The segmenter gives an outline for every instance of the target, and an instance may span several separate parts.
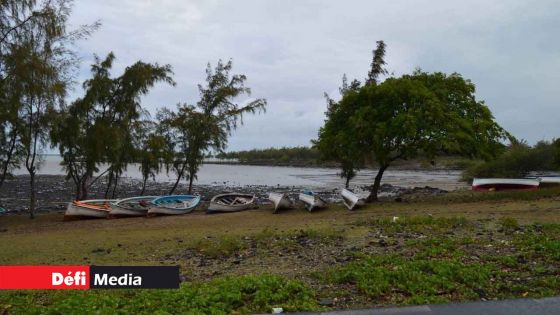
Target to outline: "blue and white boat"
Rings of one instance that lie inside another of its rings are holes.
[[[164,196],[153,199],[150,206],[148,210],[148,214],[156,214],[177,215],[189,213],[195,209],[199,205],[200,201],[200,196],[196,195],[172,195],[168,196]]]

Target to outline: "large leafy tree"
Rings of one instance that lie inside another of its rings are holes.
[[[341,148],[341,153],[333,155],[340,161],[341,154],[359,157],[364,161],[374,161],[379,168],[370,191],[369,201],[377,201],[377,195],[384,172],[395,160],[423,157],[431,160],[440,153],[455,154],[464,156],[486,158],[497,154],[503,148],[502,141],[508,138],[509,134],[496,123],[488,107],[475,97],[475,85],[458,74],[429,73],[418,70],[412,74],[386,80],[380,83],[375,82],[345,93],[340,101],[332,104],[327,114],[327,119],[320,131],[316,146],[329,157],[334,147]]]
[[[119,177],[129,164],[136,159],[134,144],[135,138],[139,136],[138,126],[143,117],[147,116],[141,105],[141,97],[149,92],[150,88],[159,82],[174,84],[171,75],[171,67],[167,65],[149,64],[140,61],[126,68],[121,76],[112,79],[110,73],[115,57],[111,52],[103,61],[97,58],[95,64],[91,67],[92,78],[84,82],[85,93],[84,97],[78,99],[60,113],[60,118],[52,134],[53,144],[58,145],[68,177],[76,184],[76,199],[87,199],[89,185],[90,187],[94,174],[99,171],[99,165],[104,162],[108,164],[108,178],[107,195],[111,187],[115,193]]]
[[[323,134],[321,141],[312,141],[315,146],[319,149],[324,160],[333,160],[339,162],[341,170],[340,176],[345,179],[345,187],[348,188],[352,179],[357,175],[357,171],[365,164],[364,154],[360,152],[364,144],[354,133],[352,122],[339,111],[345,111],[350,109],[342,109],[337,102],[326,93],[324,94],[327,101],[327,110],[326,114],[327,118],[325,125],[321,130]],[[372,53],[373,56],[368,76],[365,80],[365,85],[376,85],[383,75],[387,75],[385,58],[386,48],[384,41],[376,41],[376,48]],[[343,75],[342,81],[342,85],[339,89],[339,93],[343,97],[349,93],[359,91],[362,85],[360,81],[355,79],[349,83],[346,75]]]
[[[185,177],[189,182],[188,192],[192,194],[192,186],[205,156],[211,150],[221,152],[226,148],[230,134],[242,121],[243,114],[265,110],[266,100],[262,99],[249,100],[243,104],[236,103],[236,98],[243,95],[250,96],[251,90],[245,86],[246,75],[231,75],[232,61],[224,63],[220,60],[214,69],[209,63],[206,70],[206,85],[199,85],[200,99],[195,106],[185,104],[179,105],[176,112],[164,110],[159,113],[162,125],[169,131],[178,152],[174,165],[177,176],[177,180],[170,193],[174,192],[181,178]]]

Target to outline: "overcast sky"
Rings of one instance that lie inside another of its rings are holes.
[[[143,105],[153,112],[160,107],[173,107],[180,102],[195,103],[198,99],[197,83],[203,82],[206,62],[215,64],[218,59],[234,59],[234,72],[246,74],[254,97],[266,98],[268,103],[267,113],[245,118],[244,124],[231,136],[229,150],[302,145],[309,145],[323,123],[326,107],[323,92],[336,96],[343,74],[362,80],[366,76],[375,42],[381,39],[387,43],[387,58],[389,69],[397,75],[411,72],[417,67],[430,71],[459,72],[476,84],[478,98],[486,101],[499,123],[516,136],[533,143],[539,140],[560,137],[560,97],[558,91],[560,80],[560,0],[523,1],[511,0],[450,1],[446,0],[339,1],[265,0],[243,1],[137,0],[76,0],[71,23],[77,25],[100,20],[103,26],[86,41],[79,43],[78,50],[83,60],[78,81],[88,78],[94,53],[103,57],[112,50],[117,56],[114,74],[119,75],[124,68],[138,60],[173,65],[177,87],[158,85],[143,101]],[[81,96],[81,88],[77,87],[73,94]]]

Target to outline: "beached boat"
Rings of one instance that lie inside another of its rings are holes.
[[[200,201],[200,196],[194,195],[172,195],[168,196],[164,196],[156,198],[152,200],[148,210],[148,214],[156,214],[177,215],[189,213],[195,209],[199,205]]]
[[[301,202],[303,202],[308,211],[313,211],[314,209],[327,207],[326,206],[326,202],[315,193],[310,191],[305,191],[307,192],[301,193],[297,196]]]
[[[247,210],[255,207],[255,196],[250,194],[232,193],[227,193],[214,196],[211,200],[208,208],[206,213],[223,212],[233,212]]]
[[[485,179],[474,178],[472,185],[472,190],[477,191],[494,191],[517,190],[536,190],[539,186],[539,181],[536,179],[522,178],[524,179],[502,178],[483,178]]]
[[[147,213],[151,205],[151,201],[159,197],[157,196],[140,196],[136,197],[121,199],[114,202],[110,203],[110,216],[145,216]]]
[[[289,198],[287,194],[280,193],[276,193],[272,192],[273,193],[269,193],[269,197],[268,197],[273,203],[275,208],[274,209],[274,213],[278,212],[281,209],[291,208],[293,207],[293,203],[292,202]]]
[[[344,205],[350,210],[352,210],[365,204],[365,199],[360,197],[353,192],[345,188],[341,190],[341,194],[343,201]]]
[[[540,188],[555,187],[560,186],[560,176],[541,176],[536,179],[538,180],[540,184],[539,185]]]
[[[97,199],[99,200],[92,200],[74,201],[68,204],[67,209],[65,213],[65,218],[81,217],[100,218],[106,218],[110,211],[110,203],[117,200]]]

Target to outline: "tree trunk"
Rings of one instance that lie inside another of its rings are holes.
[[[189,176],[189,183],[188,194],[190,195],[192,193],[192,189],[194,177],[191,173]]]
[[[347,178],[346,176],[345,188],[348,189],[349,187],[350,182],[351,178],[348,176]]]
[[[374,202],[378,201],[378,192],[383,175],[384,171],[387,169],[388,165],[381,165],[379,169],[377,174],[375,178],[373,186],[371,187],[370,194],[367,199],[367,202]]]
[[[140,195],[141,196],[143,196],[145,192],[146,185],[148,178],[149,177],[144,177],[142,188]]]
[[[30,171],[30,207],[29,209],[30,219],[34,219],[35,215],[36,201],[35,180],[35,171]]]
[[[81,183],[81,195],[79,199],[79,200],[83,200],[87,199],[88,195],[87,186],[87,182],[88,176],[84,176]]]
[[[16,140],[16,136],[14,135],[11,141],[10,149],[9,149],[5,163],[3,166],[1,175],[0,180],[0,188],[1,188],[5,180],[7,173],[8,168],[12,158],[15,148]]]
[[[115,199],[116,196],[118,183],[119,179],[119,175],[116,175],[115,177],[115,181],[112,193],[112,195],[111,199]]]
[[[186,167],[186,163],[184,163],[179,174],[178,175],[177,179],[174,185],[171,190],[170,189],[169,195],[173,194],[177,187],[183,175],[184,171]]]
[[[113,182],[113,172],[110,172],[108,176],[109,178],[108,182],[104,196],[105,199],[107,199],[109,192]]]

